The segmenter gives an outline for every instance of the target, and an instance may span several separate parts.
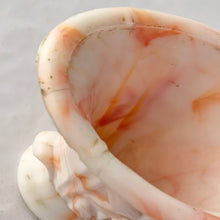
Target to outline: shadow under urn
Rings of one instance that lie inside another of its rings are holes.
[[[60,200],[67,204],[71,219],[136,219],[175,220],[215,220],[220,219],[220,153],[220,33],[198,22],[162,13],[132,8],[109,8],[89,11],[70,18],[52,30],[41,45],[38,54],[38,76],[44,102],[49,113],[62,136],[57,133],[46,132],[37,137],[29,154],[41,161],[41,166],[48,170],[50,175],[46,177],[51,183],[51,187],[57,193]],[[21,183],[24,178],[24,171],[20,171]],[[20,190],[23,195],[24,187],[20,185]],[[77,203],[77,199],[81,199],[82,203]],[[63,216],[58,219],[69,219]],[[80,187],[76,188],[77,180]]]

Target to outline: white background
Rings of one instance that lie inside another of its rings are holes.
[[[16,178],[19,159],[22,153],[32,142],[36,134],[42,130],[55,129],[43,105],[40,94],[37,82],[35,60],[36,53],[40,42],[47,33],[60,22],[73,15],[90,9],[106,7],[127,6],[151,9],[169,13],[193,19],[220,30],[220,0],[62,0],[7,0],[0,0],[0,103],[0,201],[0,220],[29,220],[36,219],[26,207],[21,198],[18,191]]]

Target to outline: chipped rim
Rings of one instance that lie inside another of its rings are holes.
[[[197,220],[220,219],[205,213],[173,198],[154,187],[118,160],[108,149],[106,145],[100,138],[92,126],[80,113],[75,104],[71,90],[71,86],[68,80],[68,68],[75,49],[80,42],[85,39],[91,34],[103,30],[107,30],[117,28],[134,28],[140,26],[162,28],[176,31],[206,42],[220,49],[220,33],[207,26],[191,20],[163,13],[158,12],[132,8],[106,8],[104,9],[98,9],[82,13],[68,19],[52,30],[49,34],[42,42],[39,49],[37,57],[39,83],[45,105],[59,132],[63,135],[69,146],[73,148],[79,155],[81,159],[93,173],[97,176],[108,186],[136,208],[143,213],[155,219],[180,219]]]

